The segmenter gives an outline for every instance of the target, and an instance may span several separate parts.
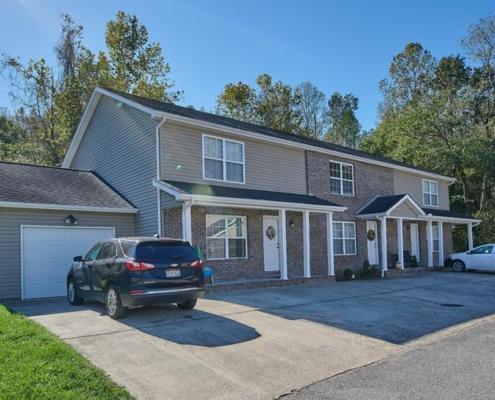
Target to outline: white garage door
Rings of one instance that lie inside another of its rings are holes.
[[[73,261],[73,257],[79,255],[85,255],[92,245],[99,240],[115,236],[115,228],[46,227],[24,226],[21,229],[22,279],[23,299],[63,296],[66,294],[66,274]]]

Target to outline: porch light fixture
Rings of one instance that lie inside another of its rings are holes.
[[[410,232],[411,228],[409,225],[407,228],[406,228],[408,232]]]
[[[294,226],[295,225],[293,220],[291,220],[293,219],[289,220],[289,225],[292,229]]]
[[[66,224],[71,225],[76,225],[80,222],[71,214],[70,213],[64,221]]]

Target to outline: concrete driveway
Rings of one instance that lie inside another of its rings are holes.
[[[125,319],[114,321],[105,315],[104,305],[92,302],[79,307],[70,307],[64,299],[9,303],[9,307],[30,317],[61,337],[139,399],[190,399],[203,398],[226,399],[264,399],[275,398],[313,383],[434,341],[461,330],[495,313],[495,275],[476,273],[459,274],[434,272],[418,277],[313,284],[212,295],[199,301],[196,310],[182,311],[170,304],[132,310]]]

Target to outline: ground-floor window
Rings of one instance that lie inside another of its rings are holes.
[[[433,250],[434,252],[438,252],[439,250],[439,229],[438,225],[432,225],[432,232],[433,246]],[[428,241],[429,230],[427,227],[427,239]]]
[[[208,214],[206,217],[206,237],[207,259],[211,260],[218,259],[230,259],[247,258],[247,238],[246,217],[238,216],[212,215]]]
[[[356,239],[355,222],[333,222],[333,239],[334,255],[356,255]]]

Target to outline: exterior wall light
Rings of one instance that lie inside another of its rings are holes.
[[[80,222],[71,214],[70,213],[64,221],[66,224],[71,225],[76,225]]]
[[[293,220],[291,220],[293,219],[289,220],[289,225],[292,229],[294,226],[295,225]]]

